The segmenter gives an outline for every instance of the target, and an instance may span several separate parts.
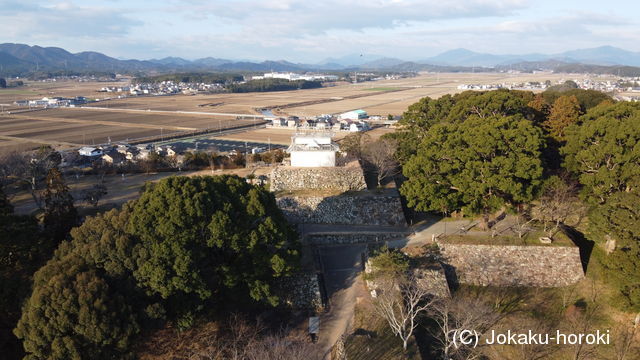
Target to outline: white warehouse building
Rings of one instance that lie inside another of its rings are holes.
[[[339,151],[339,146],[331,140],[331,134],[323,133],[317,133],[313,134],[297,134],[292,137],[292,143],[286,151],[291,154],[291,166],[296,167],[335,167],[336,161],[336,152]]]
[[[359,109],[340,114],[338,117],[341,120],[346,120],[348,119],[353,120],[357,120],[364,119],[368,118],[368,115],[366,111]]]

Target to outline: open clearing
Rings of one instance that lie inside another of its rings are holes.
[[[422,74],[418,77],[339,85],[317,89],[277,92],[254,93],[133,97],[100,101],[90,105],[97,108],[65,108],[16,113],[14,105],[4,106],[4,111],[0,116],[0,152],[30,149],[42,144],[49,144],[62,148],[105,143],[109,141],[122,141],[181,133],[186,135],[195,131],[216,130],[258,123],[259,119],[252,119],[250,115],[259,115],[262,108],[268,108],[278,115],[314,116],[321,114],[333,114],[360,108],[365,110],[371,115],[400,115],[412,104],[424,96],[436,97],[461,92],[456,88],[462,84],[506,84],[549,80],[553,82],[586,77],[586,75],[541,73],[532,74],[480,73],[445,73],[441,74]],[[123,86],[128,82],[87,82],[63,81],[54,83],[28,82],[26,87],[0,90],[0,104],[11,104],[16,100],[41,98],[47,96],[85,96],[89,98],[104,98],[118,94],[96,93],[97,89],[106,86]],[[289,144],[292,130],[268,129],[259,129],[222,136],[222,139]],[[245,114],[250,116],[237,120],[236,114]],[[349,133],[337,132],[338,139]]]

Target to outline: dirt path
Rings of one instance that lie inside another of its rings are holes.
[[[338,339],[352,327],[354,312],[357,297],[362,295],[364,285],[360,273],[362,268],[361,255],[366,249],[366,245],[349,245],[343,246],[324,247],[320,249],[322,262],[324,267],[325,281],[329,298],[330,308],[328,312],[320,316],[320,324],[319,343],[325,359],[330,359],[331,349]]]

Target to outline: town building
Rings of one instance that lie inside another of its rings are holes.
[[[296,167],[336,167],[336,153],[339,149],[338,145],[333,141],[329,133],[319,132],[308,134],[297,134],[292,137],[292,142],[287,151],[291,156],[291,166]]]
[[[102,149],[94,147],[83,147],[78,150],[79,155],[83,156],[94,157],[102,156],[104,154],[103,153]]]
[[[340,114],[338,117],[339,120],[348,120],[346,119],[355,120],[366,119],[368,116],[366,111],[359,109]]]

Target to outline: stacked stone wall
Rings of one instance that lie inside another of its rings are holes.
[[[366,225],[395,226],[407,226],[399,196],[393,195],[360,194],[343,194],[335,196],[278,196],[277,201],[279,207],[290,222],[295,223]]]
[[[317,311],[321,311],[323,307],[319,284],[317,275],[312,273],[306,274],[301,273],[285,279],[281,285],[284,290],[284,300],[287,304],[296,309],[309,309]]]
[[[482,286],[512,286],[535,287],[558,287],[571,285],[581,280],[584,275],[578,247],[517,246],[478,245],[440,244],[440,249],[444,258],[443,262],[447,265],[450,281],[466,284]]]
[[[270,189],[275,192],[282,191],[315,190],[357,191],[366,189],[366,185],[362,169],[357,163],[348,166],[340,167],[321,167],[313,168],[282,166],[277,167],[272,171],[270,179]]]
[[[398,232],[380,233],[364,233],[360,233],[330,234],[315,233],[306,235],[303,240],[305,244],[322,246],[323,245],[341,245],[360,244],[367,243],[371,244],[380,243],[387,241],[399,240],[404,238],[406,234]]]

